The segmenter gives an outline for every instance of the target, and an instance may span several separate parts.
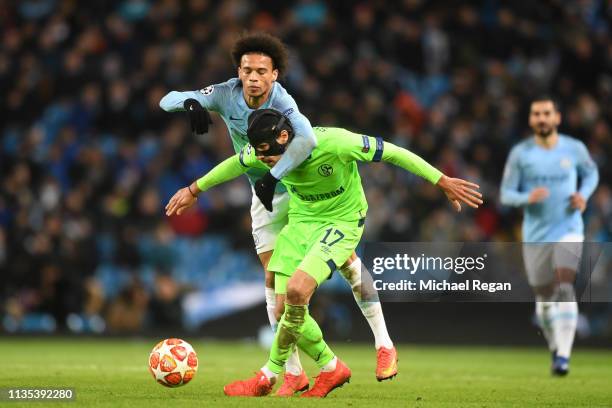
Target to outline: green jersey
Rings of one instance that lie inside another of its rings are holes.
[[[416,174],[435,184],[443,174],[418,156],[404,149],[382,140],[382,138],[356,134],[344,129],[338,128],[314,127],[314,131],[317,142],[317,146],[303,163],[287,174],[281,181],[286,186],[291,198],[289,206],[289,221],[316,220],[334,220],[351,222],[359,220],[365,216],[368,207],[357,166],[357,161],[390,162]],[[198,187],[203,191],[215,185],[238,176],[251,168],[268,169],[267,165],[257,159],[255,149],[246,144],[239,153],[219,165],[205,176],[198,180]]]
[[[354,221],[365,217],[368,208],[356,161],[372,161],[378,150],[383,148],[382,142],[370,137],[357,135],[343,129],[315,127],[314,132],[317,139],[317,146],[304,162],[286,175],[281,181],[286,186],[291,198],[289,206],[289,219],[295,221],[305,218],[312,219],[333,219],[347,221]],[[256,158],[255,150],[248,144],[239,154],[241,166],[248,167],[268,167]],[[380,160],[380,152],[376,159]]]

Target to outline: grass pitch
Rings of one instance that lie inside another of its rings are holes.
[[[199,372],[191,383],[181,388],[168,389],[155,383],[146,368],[149,352],[159,339],[144,340],[33,338],[0,338],[0,387],[75,387],[77,401],[64,403],[50,402],[54,407],[189,407],[193,406],[268,407],[290,406],[337,407],[517,407],[533,406],[544,407],[612,406],[612,351],[575,350],[570,375],[565,378],[552,378],[549,373],[549,356],[544,347],[536,348],[429,347],[410,345],[398,346],[400,373],[394,380],[378,383],[374,377],[375,353],[371,345],[332,344],[333,348],[352,370],[352,381],[322,400],[281,399],[272,397],[260,398],[228,398],[223,395],[222,388],[227,382],[248,377],[266,362],[267,352],[254,343],[200,341],[186,337],[198,352]],[[302,359],[309,376],[314,376],[318,370],[304,355]],[[0,402],[8,407],[43,406],[40,402],[33,403]]]

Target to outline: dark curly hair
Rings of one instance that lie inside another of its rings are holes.
[[[232,57],[235,65],[239,67],[241,62],[241,58],[244,54],[253,53],[259,53],[264,54],[270,57],[273,64],[273,68],[278,70],[279,77],[282,77],[286,71],[288,63],[288,53],[285,45],[278,38],[266,33],[247,33],[240,37],[235,43],[231,52]]]

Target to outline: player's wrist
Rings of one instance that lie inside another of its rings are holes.
[[[439,177],[439,178],[437,182],[434,184],[441,188],[444,188],[448,186],[449,177],[448,177],[443,174]]]
[[[271,171],[268,171],[262,178],[264,182],[274,184],[278,183],[279,179],[278,179],[273,175],[272,175]]]
[[[192,196],[193,198],[197,199],[198,197],[198,195],[201,191],[197,185],[197,183],[195,182],[191,184],[187,186],[187,188]]]
[[[183,106],[185,110],[191,110],[201,108],[201,106],[197,100],[192,98],[188,98],[190,99],[186,99],[183,103]]]

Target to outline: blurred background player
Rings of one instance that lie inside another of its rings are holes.
[[[248,116],[256,109],[275,108],[291,119],[295,132],[295,140],[289,147],[279,163],[270,170],[254,168],[248,170],[247,175],[254,191],[251,208],[252,231],[257,253],[266,273],[265,288],[266,305],[270,323],[274,329],[276,325],[275,309],[277,304],[273,289],[274,279],[267,267],[279,232],[286,223],[289,197],[284,186],[277,183],[283,176],[300,164],[311,152],[316,143],[310,123],[300,112],[294,100],[277,81],[287,70],[287,52],[283,43],[275,37],[266,33],[247,34],[236,41],[231,53],[238,70],[238,77],[219,84],[211,85],[198,91],[177,92],[171,91],[161,99],[160,106],[168,112],[187,110],[193,131],[198,134],[207,132],[210,119],[208,110],[217,112],[227,125],[234,149],[238,153],[248,142],[246,134]],[[397,373],[392,363],[395,359],[395,351],[387,330],[380,302],[362,302],[360,293],[361,271],[361,260],[355,256],[354,261],[341,269],[341,273],[352,288],[355,299],[373,332],[377,351],[377,380],[384,380]],[[301,366],[297,352],[288,362],[284,387],[278,392],[291,394],[299,388],[298,384],[307,380]],[[180,190],[175,194],[188,198],[195,197],[199,191],[197,185],[193,184]]]
[[[287,174],[283,181],[288,187],[290,197],[289,222],[281,231],[268,268],[275,273],[275,291],[285,305],[268,362],[252,379],[230,383],[223,389],[227,396],[263,396],[269,394],[293,349],[298,346],[312,358],[322,370],[311,389],[302,395],[308,397],[324,397],[334,389],[349,381],[351,374],[350,369],[339,360],[323,340],[321,330],[307,310],[313,292],[336,270],[337,265],[348,265],[362,234],[368,207],[356,163],[360,161],[389,162],[420,176],[442,189],[457,211],[461,210],[461,201],[477,209],[482,202],[477,185],[461,179],[447,177],[417,155],[378,138],[359,135],[337,128],[315,128],[318,146],[300,168]],[[196,182],[194,187],[202,191],[238,176],[252,167],[274,168],[293,139],[293,129],[289,119],[273,109],[264,109],[250,114],[248,133],[250,145],[243,148],[240,153],[226,160]],[[166,206],[168,215],[187,209],[196,202],[192,195],[174,196]]]
[[[584,241],[584,229],[582,217],[588,199],[594,191],[598,182],[598,170],[587,149],[581,141],[556,132],[562,118],[558,108],[552,97],[543,96],[532,101],[529,116],[529,125],[533,131],[533,136],[515,146],[511,151],[505,166],[501,188],[501,204],[524,208],[523,232],[523,254],[528,280],[536,295],[536,313],[538,321],[552,354],[552,374],[565,376],[569,370],[569,360],[577,324],[578,312],[574,284]]]

